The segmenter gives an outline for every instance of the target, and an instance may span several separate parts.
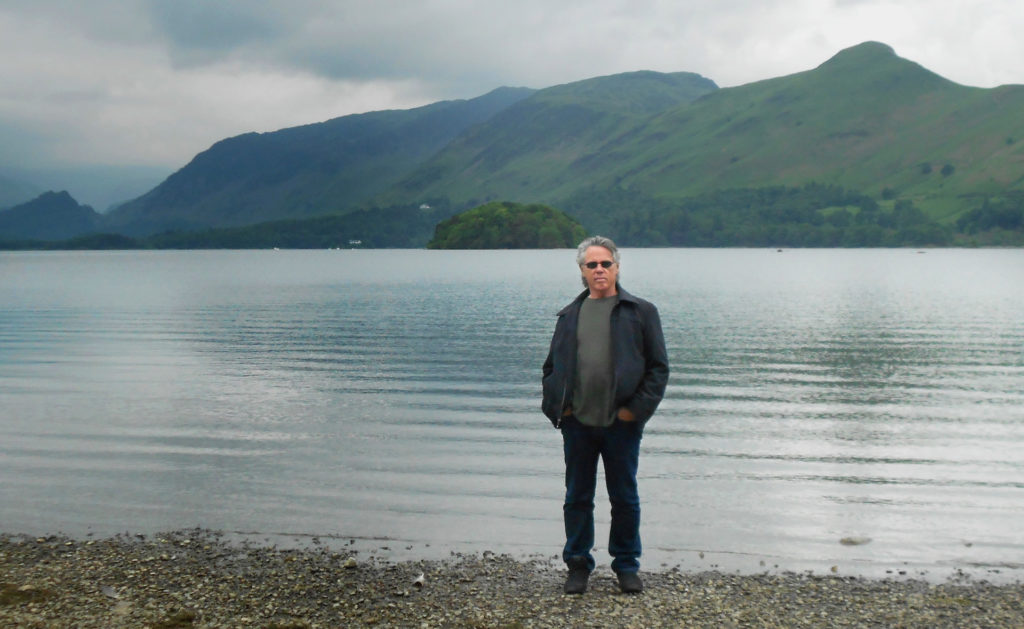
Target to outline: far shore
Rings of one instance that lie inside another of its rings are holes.
[[[388,560],[353,544],[326,544],[314,537],[303,547],[288,547],[197,528],[147,536],[123,535],[99,539],[0,534],[0,625],[23,627],[248,627],[281,628],[359,626],[410,627],[676,627],[770,626],[797,627],[901,626],[905,627],[1024,626],[1024,582],[997,584],[965,577],[937,584],[915,579],[882,579],[786,572],[742,575],[715,571],[685,571],[675,567],[644,572],[646,591],[639,595],[619,594],[611,571],[602,566],[594,573],[588,593],[570,597],[560,592],[565,569],[552,557],[526,558],[488,552],[459,553],[450,550],[446,558]]]

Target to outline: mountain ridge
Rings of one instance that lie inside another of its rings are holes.
[[[415,109],[369,112],[261,134],[249,133],[217,142],[148,193],[116,209],[103,221],[103,229],[133,235],[239,227],[318,216],[360,213],[359,226],[377,211],[382,226],[401,231],[409,218],[422,231],[425,216],[415,213],[418,206],[432,207],[430,217],[440,220],[469,207],[496,200],[574,208],[576,218],[635,214],[632,202],[676,214],[696,199],[758,198],[758,194],[720,195],[722,191],[785,187],[825,186],[844,189],[859,199],[856,207],[908,210],[949,227],[990,201],[1013,205],[1024,190],[1024,85],[978,88],[959,85],[899,56],[886,43],[867,42],[842,50],[812,69],[723,89],[698,74],[639,71],[591,78],[541,89],[500,88],[473,100],[439,102]],[[409,242],[407,234],[387,242]]]
[[[416,198],[458,194],[461,176],[479,188],[475,194],[449,197],[466,205],[500,198],[518,198],[535,190],[539,185],[557,188],[572,184],[559,180],[552,168],[586,154],[590,146],[630,121],[640,121],[666,108],[688,102],[718,88],[713,81],[690,72],[668,73],[640,71],[589,79],[546,88],[515,104],[460,136],[395,186],[392,192],[375,199],[383,203],[409,202]],[[642,90],[645,97],[643,103],[636,103],[636,92]],[[485,171],[506,170],[493,177]]]
[[[547,181],[584,181],[590,186],[636,188],[659,198],[680,198],[719,189],[819,182],[845,186],[878,196],[887,187],[901,192],[938,217],[950,219],[967,209],[956,199],[965,196],[981,197],[1021,183],[1008,165],[1021,158],[1021,147],[1005,140],[1024,136],[1024,122],[1011,111],[1024,105],[1024,88],[983,89],[960,86],[898,56],[885,44],[869,42],[841,51],[814,69],[739,86],[715,90],[639,121],[582,150],[570,164],[545,163]],[[452,191],[452,202],[487,198],[486,182],[502,178],[505,173],[482,172],[477,164],[471,182],[441,179],[428,186],[403,185],[407,196],[389,197],[390,201],[408,201],[417,194],[445,189]],[[512,192],[498,188],[499,194],[524,201],[558,203],[573,195],[567,188],[522,185]],[[419,168],[426,171],[439,162],[470,164],[472,158],[455,154],[458,140]],[[970,122],[983,120],[1005,129],[980,135]],[[948,164],[959,174],[939,180],[938,172]],[[935,178],[921,177],[921,166],[934,165]],[[991,178],[991,185],[976,185],[983,177]],[[997,107],[991,100],[997,97],[1006,101]]]
[[[51,191],[42,194],[34,199],[5,210],[0,211],[0,240],[14,241],[23,240],[62,240],[96,232],[102,224],[102,216],[86,205],[81,205],[66,191],[55,192]]]
[[[434,153],[461,131],[533,92],[528,88],[501,88],[470,100],[442,101],[413,109],[366,112],[267,133],[246,133],[216,142],[150,192],[109,212],[108,225],[131,236],[171,229],[192,229],[240,226],[264,221],[350,211],[372,195],[382,190],[425,156]]]

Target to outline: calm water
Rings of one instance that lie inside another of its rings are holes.
[[[571,252],[261,251],[257,252],[170,252],[0,253],[0,531],[110,535],[200,526],[266,534],[323,534],[427,554],[486,549],[553,556],[561,550],[561,439],[539,412],[539,377],[556,311],[581,288]],[[673,370],[666,399],[644,435],[640,471],[646,565],[759,571],[839,568],[840,574],[945,576],[958,568],[992,579],[1024,579],[1024,250],[672,250],[624,250],[622,283],[660,307]],[[607,536],[607,506],[600,495],[598,540]],[[871,542],[844,546],[844,537]]]

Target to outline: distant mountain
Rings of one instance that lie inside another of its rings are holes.
[[[1024,85],[987,89],[962,87],[895,55],[891,48],[880,43],[867,43],[841,52],[815,70],[720,91],[684,110],[680,108],[651,121],[638,134],[629,166],[605,165],[602,170],[614,172],[622,186],[638,186],[662,197],[680,196],[726,188],[814,182],[836,184],[881,198],[887,188],[892,196],[904,196],[937,216],[962,209],[963,197],[998,193],[1024,185],[1020,163],[1024,155],[1024,118]],[[642,152],[639,147],[653,142],[655,146]],[[613,161],[615,153],[599,158]]]
[[[440,152],[420,166],[382,198],[389,202],[408,202],[420,198],[443,198],[470,205],[495,199],[552,200],[581,188],[603,184],[586,173],[573,173],[571,166],[615,145],[614,141],[626,130],[644,125],[651,117],[679,107],[685,107],[695,100],[718,89],[713,81],[692,73],[664,74],[644,71],[595,78],[541,90],[458,137]]]
[[[494,200],[551,205],[573,216],[591,230],[619,228],[638,244],[706,243],[713,246],[779,240],[807,245],[946,243],[968,233],[977,244],[1024,241],[1015,219],[1024,204],[1024,85],[986,89],[961,86],[897,55],[886,44],[868,42],[842,51],[812,70],[720,90],[711,80],[692,73],[635,72],[594,78],[538,90],[503,88],[472,100],[443,102],[408,110],[371,112],[268,133],[250,133],[218,142],[150,192],[110,212],[102,230],[137,236],[177,230],[176,242],[191,242],[181,233],[264,225],[251,231],[206,233],[201,242],[272,242],[273,228],[300,235],[323,223],[297,224],[312,217],[331,216],[329,242],[343,236],[395,246],[423,242],[429,226],[465,209]],[[770,221],[743,204],[761,202],[770,198]],[[801,203],[799,212],[786,213],[791,197]]]
[[[250,133],[220,141],[148,193],[111,211],[108,222],[110,228],[128,234],[144,234],[173,229],[180,230],[249,225],[270,220],[290,219],[353,211],[373,196],[382,193],[421,162],[441,149],[462,132],[534,92],[526,88],[501,88],[474,99],[441,102],[409,110],[382,111],[346,116],[324,122],[267,133]]]
[[[960,86],[898,56],[885,44],[870,42],[843,51],[813,70],[732,88],[708,91],[694,100],[634,116],[585,118],[569,132],[572,115],[556,116],[554,107],[542,109],[528,120],[514,114],[539,103],[547,91],[541,91],[452,142],[395,187],[388,201],[404,202],[429,194],[447,196],[454,205],[498,197],[559,205],[584,191],[626,189],[660,199],[679,199],[719,190],[816,182],[839,185],[880,198],[884,194],[911,200],[932,216],[949,220],[986,196],[1024,188],[1024,85],[985,89]],[[531,141],[508,142],[519,133]]]
[[[61,192],[47,192],[28,202],[0,212],[0,240],[8,241],[29,240],[63,240],[97,232],[102,218],[91,207],[78,204],[65,190]]]
[[[12,205],[29,201],[47,190],[66,190],[80,203],[92,207],[102,214],[119,204],[134,199],[152,189],[166,178],[171,168],[139,164],[116,165],[83,163],[79,164],[39,166],[16,166],[3,169],[4,174],[10,178],[27,183],[31,191]]]

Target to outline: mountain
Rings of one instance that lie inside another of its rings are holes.
[[[955,229],[983,244],[1024,241],[1015,219],[1024,204],[1024,85],[988,89],[960,86],[898,55],[884,43],[868,42],[843,50],[814,69],[721,90],[710,80],[691,73],[634,72],[594,78],[538,90],[503,88],[469,101],[446,101],[410,110],[371,112],[268,133],[251,133],[220,141],[148,193],[115,209],[104,219],[104,230],[132,235],[245,227],[270,222],[294,234],[308,231],[294,222],[330,214],[332,236],[371,233],[376,243],[424,242],[425,224],[492,200],[547,204],[567,212],[591,230],[619,228],[635,237],[633,245],[695,243],[713,245],[782,241],[810,246],[953,242]],[[205,236],[203,242],[258,238],[272,241],[265,226],[250,233],[220,232]],[[771,224],[727,225],[730,221],[761,221],[753,205],[770,199]],[[801,207],[788,218],[786,204],[793,200]],[[989,239],[992,228],[1009,232]]]
[[[12,205],[30,200],[47,190],[66,190],[81,204],[91,206],[102,214],[119,204],[134,199],[152,189],[166,178],[171,169],[140,164],[115,165],[87,164],[36,166],[13,166],[4,169],[4,175],[25,183],[31,188],[31,193],[25,195]],[[0,193],[3,188],[2,178],[0,180]]]
[[[375,112],[346,116],[323,122],[266,133],[249,133],[217,142],[150,192],[109,212],[107,225],[113,230],[138,235],[173,229],[178,230],[238,226],[262,222],[352,211],[374,195],[380,194],[424,160],[437,152],[462,132],[534,92],[526,88],[501,88],[471,100],[444,101],[413,109]]]
[[[1024,85],[989,89],[962,87],[895,55],[891,48],[882,44],[868,43],[843,51],[812,71],[729,89],[709,96],[690,108],[671,111],[645,125],[628,152],[629,162],[604,167],[619,178],[619,185],[639,187],[661,197],[678,197],[720,189],[815,182],[839,185],[881,198],[886,188],[941,217],[962,209],[962,197],[997,193],[1024,185],[1019,163],[1024,156],[1024,146],[1015,140],[1024,138]],[[623,153],[600,155],[610,161]]]
[[[838,185],[878,197],[885,195],[911,200],[935,218],[950,220],[986,196],[1024,188],[1024,115],[1024,85],[985,89],[960,86],[896,55],[887,45],[870,42],[842,51],[813,70],[731,88],[710,90],[693,100],[633,116],[594,116],[569,129],[570,115],[557,116],[555,106],[543,109],[528,120],[514,115],[544,98],[543,90],[460,137],[398,184],[388,199],[396,203],[445,192],[453,204],[496,198],[560,204],[581,192],[597,189],[629,189],[660,199],[680,199],[717,190],[815,182]],[[510,145],[509,141],[517,132],[531,139]]]
[[[218,142],[151,192],[112,211],[108,217],[108,228],[136,236],[166,230],[185,230],[246,225],[266,221],[354,211],[369,204],[404,205],[413,202],[389,203],[392,187],[456,139],[467,143],[481,142],[490,147],[485,158],[500,163],[503,158],[541,145],[560,153],[621,125],[716,89],[713,82],[690,73],[666,74],[638,72],[548,88],[537,94],[526,88],[502,88],[470,101],[447,101],[411,110],[375,112],[342,117],[330,121],[263,134],[251,133]],[[498,116],[502,122],[486,128],[499,130],[498,136],[478,135],[475,127]],[[447,189],[416,194],[415,202],[449,196]],[[543,169],[542,163],[528,166]]]
[[[497,114],[489,120],[461,135],[436,155],[415,170],[382,199],[391,202],[408,202],[418,198],[445,198],[470,205],[494,199],[552,199],[597,182],[585,175],[582,180],[567,167],[606,147],[609,140],[667,110],[687,105],[696,99],[719,89],[711,80],[692,73],[665,74],[643,71],[596,78],[544,89]]]
[[[62,240],[96,232],[101,222],[101,216],[90,207],[78,204],[65,190],[61,192],[47,192],[28,202],[0,212],[0,240],[8,241],[27,240]]]

